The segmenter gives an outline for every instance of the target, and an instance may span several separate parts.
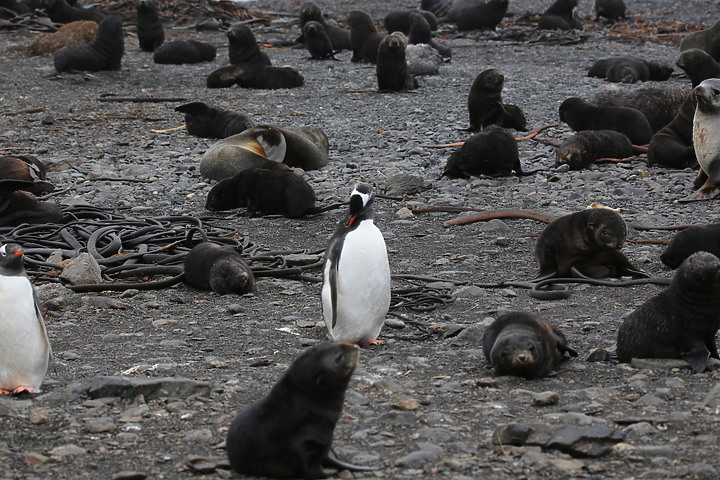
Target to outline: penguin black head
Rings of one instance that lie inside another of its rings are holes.
[[[7,276],[16,276],[24,274],[23,255],[23,250],[18,244],[12,243],[7,243],[7,244],[0,246],[0,274]]]
[[[347,219],[346,226],[352,226],[355,221],[372,218],[372,204],[374,197],[374,188],[369,184],[363,183],[356,186],[350,196],[348,221]]]

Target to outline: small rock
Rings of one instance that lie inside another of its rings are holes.
[[[399,319],[393,318],[389,318],[384,321],[384,325],[390,328],[397,329],[402,329],[406,326],[405,322]]]
[[[211,384],[207,382],[201,382],[190,379],[165,377],[143,378],[130,378],[115,376],[101,376],[93,378],[90,386],[86,391],[91,398],[118,397],[132,400],[142,394],[146,400],[153,399],[163,396],[174,398],[186,398],[192,395],[210,396]]]
[[[85,430],[90,433],[99,433],[112,432],[117,430],[117,427],[110,418],[104,417],[99,418],[91,418],[85,420]]]
[[[400,209],[395,212],[395,216],[401,219],[410,219],[414,218],[414,214],[409,208],[405,207],[401,207]]]
[[[208,429],[198,429],[194,430],[190,430],[186,432],[183,437],[186,441],[194,442],[211,443],[213,440],[212,432]]]
[[[608,351],[604,349],[600,348],[596,348],[591,350],[590,350],[586,357],[586,361],[591,362],[602,362],[610,360],[610,355]]]
[[[557,392],[549,391],[545,392],[538,393],[533,396],[533,404],[539,406],[548,406],[557,404],[561,396]]]
[[[502,425],[496,428],[492,436],[492,443],[498,445],[512,445],[519,446],[524,445],[531,432],[531,428],[528,424],[512,423],[513,424]]]
[[[52,449],[48,452],[51,457],[58,457],[62,458],[67,456],[80,455],[87,453],[86,449],[79,447],[73,444],[69,444],[67,445],[60,446]]]
[[[512,230],[506,223],[501,220],[497,219],[493,219],[484,223],[478,229],[483,232],[495,232],[499,233],[503,235],[508,235],[512,234]]]
[[[43,464],[47,462],[50,458],[35,452],[30,452],[25,455],[24,459],[25,463],[31,466],[38,466]]]
[[[232,304],[227,307],[227,309],[228,313],[233,314],[239,314],[244,312],[244,308],[242,305],[238,304]]]
[[[416,399],[405,399],[392,404],[392,407],[400,410],[411,411],[417,410],[419,406],[420,402]]]
[[[473,285],[459,287],[450,295],[454,298],[482,298],[487,295],[485,290],[477,286]]]
[[[98,284],[102,283],[102,279],[100,267],[96,260],[88,253],[81,253],[77,258],[70,260],[61,273],[60,278],[65,280],[74,285]]]

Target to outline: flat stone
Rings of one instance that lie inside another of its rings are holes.
[[[81,455],[86,454],[87,450],[73,444],[69,444],[57,447],[52,449],[48,452],[51,457],[60,457],[60,458],[68,456]]]
[[[492,443],[498,445],[512,445],[519,446],[524,445],[531,432],[531,428],[528,424],[513,423],[512,424],[502,425],[496,428],[492,436]]]
[[[118,397],[131,400],[141,395],[147,400],[160,397],[181,398],[186,398],[193,395],[209,396],[211,391],[211,384],[207,382],[200,382],[192,379],[163,377],[155,378],[131,378],[115,376],[99,376],[93,378],[91,384],[87,390],[88,395],[92,398],[113,397]]]
[[[118,429],[117,427],[111,419],[106,417],[102,417],[100,418],[93,418],[85,420],[85,430],[90,433],[99,433],[112,432]]]
[[[88,253],[81,253],[77,258],[70,260],[61,273],[60,278],[67,281],[73,285],[97,284],[102,283],[102,279],[100,267],[96,260]]]
[[[454,298],[483,298],[487,296],[485,289],[473,285],[469,285],[460,287],[450,294]]]
[[[42,465],[47,462],[50,458],[39,453],[35,452],[28,452],[24,457],[25,463],[31,466],[38,466]]]
[[[560,396],[557,392],[548,391],[544,392],[538,393],[533,396],[533,404],[539,406],[548,406],[557,404],[559,402]]]

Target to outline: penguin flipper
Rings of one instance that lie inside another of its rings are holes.
[[[326,261],[330,262],[328,274],[328,279],[330,291],[330,300],[332,319],[331,326],[334,330],[337,324],[337,305],[338,283],[338,268],[342,251],[344,237],[340,237],[332,241],[328,249]]]

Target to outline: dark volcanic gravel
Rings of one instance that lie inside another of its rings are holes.
[[[470,32],[460,36],[448,25],[440,32],[454,52],[437,76],[421,77],[419,90],[399,94],[343,93],[377,87],[373,65],[351,63],[349,51],[338,54],[339,61],[312,61],[305,50],[289,48],[266,50],[275,65],[294,65],[307,79],[304,87],[279,91],[204,88],[207,73],[228,63],[224,32],[199,32],[173,22],[167,24],[166,39],[197,38],[219,47],[214,62],[183,66],[157,65],[138,47],[129,4],[121,71],[56,75],[51,58],[27,56],[23,51],[37,35],[5,29],[0,32],[0,145],[5,153],[32,153],[50,165],[49,179],[63,192],[54,201],[106,207],[128,215],[210,215],[203,207],[210,186],[198,173],[199,157],[214,141],[190,137],[182,130],[154,133],[184,124],[173,103],[111,103],[97,101],[103,95],[181,97],[248,113],[256,124],[321,127],[330,139],[330,165],[305,175],[323,205],[346,200],[355,182],[367,181],[396,197],[394,176],[405,173],[425,179],[428,189],[400,200],[376,199],[376,223],[385,234],[392,272],[479,283],[530,279],[537,274],[532,252],[542,223],[510,219],[443,229],[455,213],[412,214],[408,208],[448,205],[484,208],[534,208],[557,216],[579,210],[594,202],[619,208],[629,223],[664,225],[718,222],[718,202],[677,203],[691,192],[695,172],[649,168],[645,163],[603,164],[579,172],[553,168],[554,148],[528,139],[520,143],[522,167],[550,169],[528,177],[439,179],[451,149],[424,146],[465,140],[467,121],[466,97],[474,76],[489,67],[506,74],[504,101],[522,106],[530,128],[557,122],[557,106],[570,95],[588,99],[608,82],[584,76],[594,60],[622,53],[673,65],[683,33],[712,25],[720,12],[716,1],[628,1],[630,18],[613,27],[593,22],[592,1],[582,0],[579,12],[587,28],[579,33],[538,36],[532,24],[550,1],[513,2],[497,34]],[[381,334],[386,344],[363,349],[335,435],[335,450],[342,460],[380,466],[376,473],[341,473],[341,478],[649,478],[719,478],[719,392],[704,400],[719,380],[718,370],[693,375],[680,363],[654,362],[638,365],[586,361],[591,349],[611,349],[620,319],[660,289],[650,285],[616,288],[573,285],[569,300],[537,301],[521,288],[487,289],[442,283],[434,285],[456,301],[425,313],[402,308]],[[232,417],[241,407],[264,394],[303,348],[325,339],[317,283],[262,277],[253,296],[215,295],[180,285],[161,291],[77,295],[56,283],[38,285],[55,359],[39,396],[0,399],[0,478],[25,479],[237,478],[227,470],[223,444]],[[548,378],[532,381],[495,375],[484,362],[480,345],[482,329],[500,314],[513,309],[536,313],[559,327],[579,354]],[[231,227],[268,249],[322,251],[342,213],[336,210],[307,219],[252,218],[225,211],[215,223]],[[492,444],[492,434],[499,425],[532,424],[555,440],[521,447]],[[342,21],[350,9],[366,9],[379,24],[388,11],[417,4],[318,1],[329,19]],[[673,275],[660,261],[661,244],[627,243],[623,250],[634,264],[655,276]],[[178,386],[144,387],[143,395],[125,395],[96,376],[121,376],[132,380],[170,377],[198,381]],[[299,31],[295,17],[275,15],[269,24],[250,24],[260,41],[297,38]],[[248,9],[297,15],[300,1],[264,1],[248,4]],[[630,230],[631,240],[668,239],[670,232]],[[572,133],[563,125],[543,131],[544,136],[563,139]],[[602,457],[585,457],[579,445],[602,446]],[[574,443],[570,437],[584,430],[599,438]],[[687,87],[688,80],[676,72],[667,84]],[[145,182],[99,180],[108,176]],[[395,289],[411,284],[397,279]]]

